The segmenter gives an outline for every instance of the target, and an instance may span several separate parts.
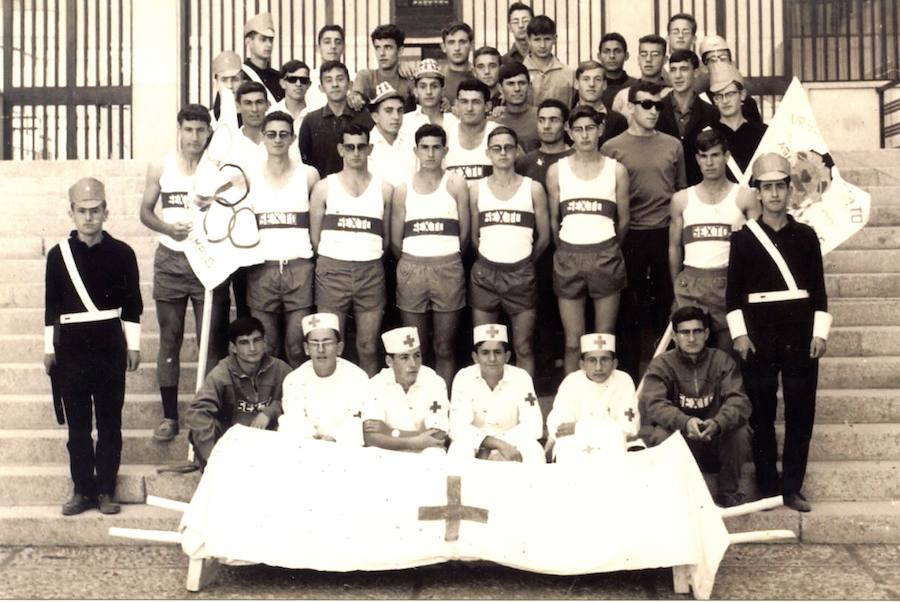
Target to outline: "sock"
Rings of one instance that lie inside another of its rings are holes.
[[[178,401],[178,387],[177,386],[161,386],[160,391],[162,400],[164,416],[167,419],[178,420],[178,409],[177,405]]]

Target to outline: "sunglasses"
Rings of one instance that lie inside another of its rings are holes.
[[[269,130],[262,133],[267,138],[271,140],[275,140],[277,138],[283,140],[291,137],[293,134],[289,131],[284,130],[280,131],[275,131]]]
[[[345,151],[349,153],[357,152],[362,153],[369,151],[369,143],[359,143],[355,144],[351,143],[342,143],[342,146]]]
[[[647,99],[636,102],[640,106],[645,110],[649,110],[654,108],[660,112],[664,109],[664,105],[663,101],[655,101]]]
[[[512,153],[517,149],[516,145],[507,144],[505,145],[492,145],[487,148],[492,152],[497,153]]]
[[[284,80],[291,84],[296,84],[298,83],[302,85],[309,85],[311,82],[311,78],[304,76],[285,76]]]

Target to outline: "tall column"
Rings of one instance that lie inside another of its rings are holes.
[[[630,56],[624,67],[627,73],[633,77],[639,77],[638,58],[638,39],[646,34],[657,33],[654,28],[654,6],[657,0],[648,1],[616,0],[610,0],[606,2],[605,31],[617,31],[624,37],[628,44],[628,49]]]
[[[184,55],[180,26],[182,0],[162,0],[144,1],[132,2],[133,44],[132,101],[133,155],[135,159],[147,160],[158,158],[175,148],[176,140],[175,122],[179,105],[181,78],[181,60]]]

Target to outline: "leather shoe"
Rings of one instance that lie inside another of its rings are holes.
[[[62,514],[65,516],[72,516],[80,514],[89,509],[95,507],[94,501],[84,495],[76,492],[70,499],[63,504],[62,509]]]
[[[177,420],[171,419],[164,419],[155,430],[153,434],[153,439],[160,442],[168,442],[175,438],[179,431],[179,426]]]
[[[106,494],[99,494],[97,500],[97,506],[101,514],[118,514],[121,510],[121,506],[113,501],[112,495]]]
[[[738,492],[731,493],[717,494],[714,498],[715,504],[721,508],[728,508],[740,505],[746,502],[746,498],[742,491],[736,491]]]
[[[798,512],[811,512],[811,506],[802,493],[797,492],[797,493],[784,496],[784,505]]]

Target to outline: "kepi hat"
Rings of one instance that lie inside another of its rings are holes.
[[[711,93],[715,93],[725,88],[732,83],[736,83],[744,87],[744,78],[733,64],[724,62],[715,62],[708,65],[709,73],[709,89]]]
[[[770,152],[759,156],[754,162],[752,168],[752,178],[756,181],[778,181],[790,178],[791,172],[791,166],[789,161],[784,157],[776,153]]]
[[[486,324],[484,325],[476,326],[473,331],[474,344],[478,344],[487,341],[501,341],[508,344],[508,336],[506,326],[499,324]]]
[[[236,53],[232,51],[223,51],[216,56],[213,61],[213,75],[230,76],[236,75],[241,71],[242,63],[240,56]]]
[[[265,12],[256,15],[244,24],[244,35],[245,37],[251,33],[256,32],[269,37],[275,37],[274,23],[271,13]]]
[[[330,313],[316,313],[304,317],[301,322],[304,337],[307,336],[311,331],[324,328],[331,329],[339,333],[340,331],[340,323],[337,315]]]
[[[104,184],[98,179],[91,177],[85,177],[80,179],[68,189],[69,204],[80,203],[95,202],[95,206],[105,201],[106,199]]]
[[[393,329],[382,334],[381,338],[385,348],[386,353],[391,354],[407,352],[420,347],[420,343],[417,328],[413,327],[401,327]]]
[[[615,336],[604,333],[593,333],[581,336],[580,343],[581,353],[585,353],[593,351],[608,351],[615,354]]]

